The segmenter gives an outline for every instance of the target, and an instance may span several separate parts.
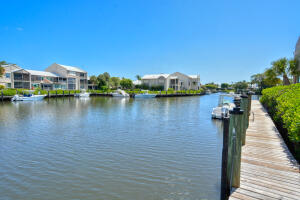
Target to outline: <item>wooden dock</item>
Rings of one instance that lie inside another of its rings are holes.
[[[300,200],[300,167],[289,151],[280,134],[276,128],[270,117],[258,100],[252,100],[251,113],[249,121],[249,126],[246,133],[246,143],[242,148],[241,165],[240,188],[234,189],[229,198],[231,200],[250,200],[287,199]]]

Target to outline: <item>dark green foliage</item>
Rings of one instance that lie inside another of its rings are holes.
[[[300,142],[300,83],[287,86],[278,86],[262,90],[262,96],[260,100],[265,107],[267,107],[268,111],[275,121],[283,123],[284,127],[288,130],[289,139],[294,142]]]

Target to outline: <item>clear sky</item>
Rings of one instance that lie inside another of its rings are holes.
[[[77,66],[87,71],[90,75],[108,72],[113,76],[127,77],[134,79],[134,76],[155,73],[172,73],[177,71],[188,74],[200,74],[202,84],[212,81],[220,83],[244,80],[249,80],[251,75],[262,71],[269,66],[270,62],[281,57],[292,57],[296,42],[300,34],[300,1],[280,0],[233,0],[218,1],[186,0],[83,0],[79,1],[75,0],[66,1],[62,0],[26,0],[22,1],[12,0],[0,0],[1,9],[0,16],[0,59],[17,64],[24,68],[42,70],[54,62],[67,65]]]

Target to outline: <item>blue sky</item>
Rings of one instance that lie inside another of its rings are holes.
[[[253,0],[219,1],[184,0],[109,0],[105,1],[95,0],[79,1],[75,0],[65,1],[61,0],[41,1],[26,0],[22,1],[12,0],[0,0],[1,9],[0,16],[0,59],[17,64],[24,68],[42,70],[54,62],[69,65],[78,66],[86,70],[90,75],[108,72],[113,76],[128,77],[133,79],[136,74],[142,75],[152,73],[171,73],[177,71],[188,74],[200,74],[202,84],[213,81],[217,83],[244,80],[248,80],[252,74],[262,72],[272,61],[281,57],[292,57],[296,42],[300,34],[300,1]]]

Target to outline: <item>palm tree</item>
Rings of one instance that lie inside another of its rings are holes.
[[[271,63],[272,65],[272,69],[275,73],[278,76],[282,76],[283,78],[283,84],[285,85],[289,85],[290,83],[288,76],[289,72],[289,66],[288,68],[289,63],[288,59],[284,58],[282,58],[278,60]]]
[[[298,78],[296,77],[300,76],[300,72],[298,68],[299,64],[300,64],[298,59],[290,59],[289,62],[289,70],[290,74],[293,76],[293,83],[298,83]]]
[[[135,76],[137,80],[141,80],[141,76],[139,75],[137,75]]]

